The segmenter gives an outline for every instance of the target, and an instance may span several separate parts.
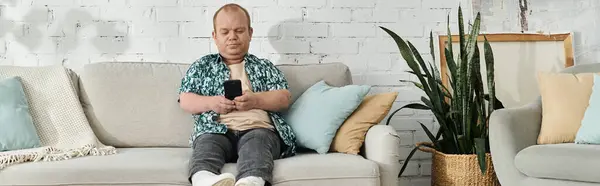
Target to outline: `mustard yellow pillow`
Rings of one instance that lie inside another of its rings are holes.
[[[576,74],[562,73],[540,72],[538,75],[538,83],[542,104],[542,119],[540,131],[537,141],[538,144],[573,143],[578,130],[580,127],[585,111],[589,104],[589,99],[592,93],[593,77],[593,73],[584,73]]]
[[[358,107],[344,122],[338,130],[330,147],[330,152],[338,152],[350,154],[358,154],[364,142],[367,131],[372,126],[381,122],[389,112],[398,94],[397,92],[392,92],[388,93],[384,93],[366,96]]]

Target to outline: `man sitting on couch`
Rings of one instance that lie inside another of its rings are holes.
[[[291,156],[295,154],[295,137],[289,125],[287,125],[279,111],[287,109],[291,97],[285,77],[269,60],[260,58],[248,53],[249,46],[253,31],[249,14],[244,8],[235,4],[228,4],[218,9],[213,18],[214,26],[212,35],[220,54],[212,54],[201,57],[190,66],[182,80],[179,99],[181,108],[193,115],[195,120],[194,130],[190,140],[194,152],[190,161],[189,181],[195,186],[214,185],[259,186],[272,184],[272,174],[275,159]],[[239,79],[242,83],[243,94],[232,100],[225,98],[223,82],[230,79]],[[238,178],[229,173],[219,173],[225,163],[237,161]]]

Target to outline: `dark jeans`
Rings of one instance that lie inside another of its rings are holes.
[[[194,141],[192,158],[190,161],[190,167],[189,178],[191,183],[191,176],[195,173],[202,170],[211,172],[218,175],[223,166],[227,163],[232,163],[237,161],[237,168],[238,172],[236,180],[249,176],[259,177],[265,180],[268,186],[272,184],[272,174],[274,166],[274,160],[278,159],[280,155],[282,142],[276,132],[268,129],[259,128],[243,131],[230,131],[225,134],[204,134],[200,136]]]

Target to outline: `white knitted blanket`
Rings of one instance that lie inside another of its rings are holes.
[[[77,82],[73,82],[69,75],[72,71],[61,66],[30,67],[0,66],[0,79],[15,76],[20,77],[30,108],[31,115],[41,141],[42,147],[36,148],[3,152],[0,152],[0,170],[8,166],[20,163],[28,162],[65,160],[76,157],[114,154],[116,151],[114,147],[104,145],[98,140],[89,124],[78,97],[76,88]]]

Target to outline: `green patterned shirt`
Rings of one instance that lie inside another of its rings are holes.
[[[219,54],[209,54],[193,62],[182,79],[181,86],[178,93],[189,92],[205,96],[211,96],[224,95],[224,88],[222,83],[230,78],[230,71]],[[246,54],[244,58],[245,62],[245,69],[253,92],[262,92],[289,88],[283,73],[267,59],[261,59],[251,54]],[[206,133],[212,133],[225,134],[228,130],[225,124],[215,121],[219,118],[219,114],[212,110],[202,113],[192,115],[195,121],[193,133],[190,138],[190,145],[199,136]],[[291,128],[283,118],[282,113],[274,112],[268,112],[269,115],[278,133],[287,147],[280,156],[285,157],[292,156],[296,153],[295,136]]]

